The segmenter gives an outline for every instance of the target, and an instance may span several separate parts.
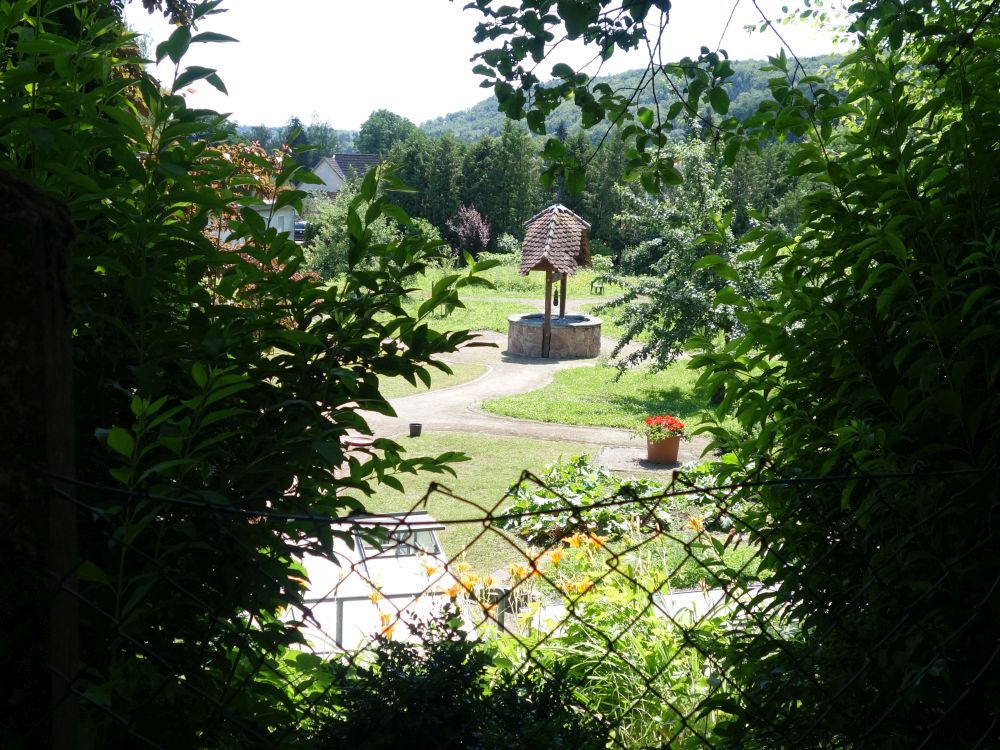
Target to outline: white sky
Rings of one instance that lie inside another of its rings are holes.
[[[240,124],[282,124],[295,114],[307,123],[315,117],[341,129],[357,129],[375,109],[386,108],[417,123],[468,108],[492,93],[478,86],[482,79],[471,72],[474,27],[482,15],[462,9],[464,0],[228,0],[228,12],[206,19],[198,30],[215,31],[240,39],[239,43],[195,45],[181,63],[216,67],[229,92],[228,98],[200,80],[188,98],[192,105],[231,113]],[[696,55],[702,44],[714,49],[736,1],[737,9],[722,45],[733,59],[762,58],[777,52],[781,44],[773,32],[748,34],[744,27],[760,18],[750,0],[675,0],[664,42],[665,61]],[[780,27],[782,34],[799,56],[827,53],[835,49],[830,35],[800,25]],[[127,5],[127,17],[132,28],[153,38],[150,53],[172,30],[159,16],[148,16],[137,0]],[[540,78],[547,79],[553,63],[563,61],[578,67],[590,59],[594,52],[562,46],[559,57],[543,63]],[[607,74],[644,66],[642,54],[616,54],[602,69]],[[782,0],[757,0],[772,19],[781,16]],[[167,83],[174,71],[163,65],[155,73]]]

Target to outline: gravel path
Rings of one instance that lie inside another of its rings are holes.
[[[571,367],[594,366],[596,359],[547,359],[524,357],[505,353],[507,335],[482,331],[478,340],[495,346],[466,348],[448,357],[451,362],[477,362],[487,365],[489,370],[477,379],[457,386],[420,393],[390,401],[397,417],[390,417],[369,412],[363,413],[376,437],[390,437],[408,434],[409,423],[421,423],[424,432],[447,431],[527,437],[543,440],[588,443],[602,446],[601,461],[610,468],[619,470],[668,471],[675,467],[647,464],[644,459],[645,443],[627,430],[578,426],[512,418],[486,413],[481,408],[483,402],[494,398],[537,390],[548,384],[558,370]],[[681,444],[680,462],[696,460],[701,454],[707,441],[702,437]],[[602,354],[609,353],[616,341],[605,337],[602,341]]]

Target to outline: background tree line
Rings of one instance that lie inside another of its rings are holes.
[[[380,153],[398,167],[398,175],[415,190],[398,200],[411,215],[428,220],[441,236],[455,245],[458,236],[453,228],[462,206],[474,208],[489,228],[489,250],[497,249],[497,240],[506,233],[521,241],[524,221],[549,203],[559,201],[590,221],[595,253],[612,255],[617,262],[625,261],[626,247],[655,238],[630,230],[631,219],[621,215],[628,203],[621,189],[630,189],[638,175],[629,165],[626,145],[619,130],[605,121],[589,129],[582,128],[580,112],[567,100],[547,116],[547,129],[564,144],[566,154],[587,171],[583,182],[569,186],[561,179],[546,188],[539,182],[549,156],[543,150],[544,140],[499,112],[495,96],[465,110],[419,125],[386,109],[374,111],[357,132],[334,129],[328,122],[314,120],[307,125],[294,116],[280,127],[231,125],[233,139],[257,141],[267,150],[288,145],[307,148],[295,157],[299,165],[312,169],[322,157],[336,153]],[[799,180],[784,172],[790,150],[787,141],[765,144],[759,154],[743,154],[719,183],[728,208],[734,212],[733,232],[738,237],[750,228],[750,211],[765,211],[787,226],[795,225],[798,210]],[[770,94],[761,61],[736,61],[729,87],[730,117],[748,118]],[[833,55],[803,59],[807,70],[825,75],[839,58]],[[618,87],[637,86],[641,71],[632,71],[596,80]],[[702,138],[700,129],[692,131],[689,120],[677,122],[673,143]],[[636,99],[636,108],[653,102],[648,89]],[[620,270],[632,273],[627,262]]]
[[[803,180],[787,175],[785,169],[792,150],[789,143],[777,140],[763,144],[758,152],[743,152],[732,166],[724,166],[721,150],[703,140],[700,130],[684,129],[670,147],[679,154],[698,154],[701,161],[711,163],[711,169],[691,172],[693,184],[682,188],[690,199],[675,208],[668,223],[637,219],[637,215],[661,202],[677,199],[677,188],[665,188],[651,197],[628,172],[626,145],[617,129],[599,145],[586,130],[563,136],[564,150],[586,168],[584,180],[572,190],[563,179],[548,187],[539,180],[545,167],[540,141],[519,124],[507,121],[498,137],[486,135],[472,144],[464,144],[449,134],[434,137],[415,127],[389,145],[386,157],[413,192],[399,194],[396,200],[412,216],[425,220],[437,236],[452,244],[456,252],[501,249],[511,244],[498,242],[507,234],[518,244],[523,238],[523,222],[552,202],[561,202],[591,223],[591,238],[595,254],[611,256],[617,269],[624,275],[648,275],[651,261],[677,246],[658,242],[673,226],[703,224],[707,219],[704,202],[693,198],[712,190],[720,195],[714,210],[733,213],[732,231],[737,238],[753,227],[752,214],[765,215],[789,229],[797,223]],[[460,241],[456,226],[463,209],[474,209],[487,228],[488,241],[481,247]],[[311,209],[312,220],[326,225],[333,208],[319,200]],[[322,255],[342,252],[344,247],[320,243],[314,250]],[[349,203],[353,188],[348,184],[340,203]],[[698,233],[688,232],[689,243],[693,243]],[[320,264],[330,268],[337,265],[324,260]]]

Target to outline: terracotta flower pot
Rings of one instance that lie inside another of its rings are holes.
[[[680,436],[674,436],[655,442],[647,440],[647,460],[652,463],[665,464],[676,463],[681,439]]]

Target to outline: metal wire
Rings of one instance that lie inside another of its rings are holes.
[[[847,598],[818,620],[802,619],[802,603],[825,601],[824,568],[855,549],[862,530],[874,515],[908,521],[897,499],[906,483],[943,483],[992,473],[964,472],[777,478],[707,487],[677,471],[665,492],[639,498],[632,489],[581,506],[525,471],[517,485],[562,499],[556,508],[510,512],[511,491],[487,508],[435,483],[409,511],[389,516],[333,516],[311,513],[300,497],[283,498],[306,511],[252,510],[205,501],[190,493],[175,498],[53,477],[52,496],[77,506],[87,540],[76,578],[64,576],[59,585],[80,601],[85,661],[68,683],[105,747],[175,746],[177,725],[158,728],[145,713],[160,703],[200,704],[202,726],[189,727],[189,736],[209,747],[307,748],[347,720],[344,705],[393,649],[407,649],[415,661],[435,650],[427,624],[448,618],[453,637],[502,658],[507,674],[561,687],[560,710],[585,722],[610,747],[731,747],[716,731],[738,706],[759,711],[759,728],[781,747],[810,745],[812,725],[800,720],[792,731],[777,716],[794,708],[771,705],[731,657],[740,646],[784,665],[776,679],[825,701],[811,708],[816,722],[826,722],[878,666],[859,658],[838,681],[828,681],[815,655],[799,648],[796,633],[810,632],[819,642],[863,640],[876,650],[930,624],[921,619],[923,608],[949,586],[955,569],[996,544],[990,533],[949,561],[874,640],[841,612],[859,611],[897,585],[898,562],[912,536],[946,520],[962,497],[958,494],[881,544]],[[872,487],[858,507],[816,508],[796,497],[776,516],[745,511],[738,501],[765,487],[790,492],[853,481]],[[466,557],[426,546],[435,528],[479,525],[470,545],[488,541],[509,548],[507,571],[472,571]],[[768,567],[800,565],[784,548],[777,529],[800,523],[825,527],[830,544],[778,585],[767,576]],[[939,653],[932,651],[872,725],[859,733],[859,747],[899,710],[908,692],[934,673]],[[263,709],[244,704],[262,684],[296,708],[289,723],[257,718]],[[998,574],[953,633],[940,640],[938,652],[988,620]],[[572,519],[548,543],[532,545],[517,535],[518,524],[547,517]],[[236,580],[192,578],[189,566],[221,556],[242,566]],[[950,710],[957,711],[995,667],[1000,647],[955,692]],[[601,534],[588,512],[617,512],[633,525],[617,539]],[[156,608],[191,613],[191,622],[173,633],[162,633]],[[430,519],[419,509],[432,497],[448,498],[454,506],[453,518]],[[170,525],[185,527],[191,544],[166,553],[159,548]],[[479,732],[484,715],[449,715],[451,730]],[[377,571],[391,564],[405,585],[395,586]],[[289,524],[315,524],[313,535],[291,535]],[[326,535],[335,527],[333,547],[304,539]],[[940,717],[921,746],[935,747]],[[263,592],[246,591],[244,580],[265,583]],[[288,573],[300,562],[312,581]],[[433,690],[430,672],[412,678]],[[988,745],[995,721],[976,745]],[[250,600],[263,610],[233,606]],[[275,601],[287,602],[281,611],[268,611]],[[702,514],[686,516],[694,501]]]

